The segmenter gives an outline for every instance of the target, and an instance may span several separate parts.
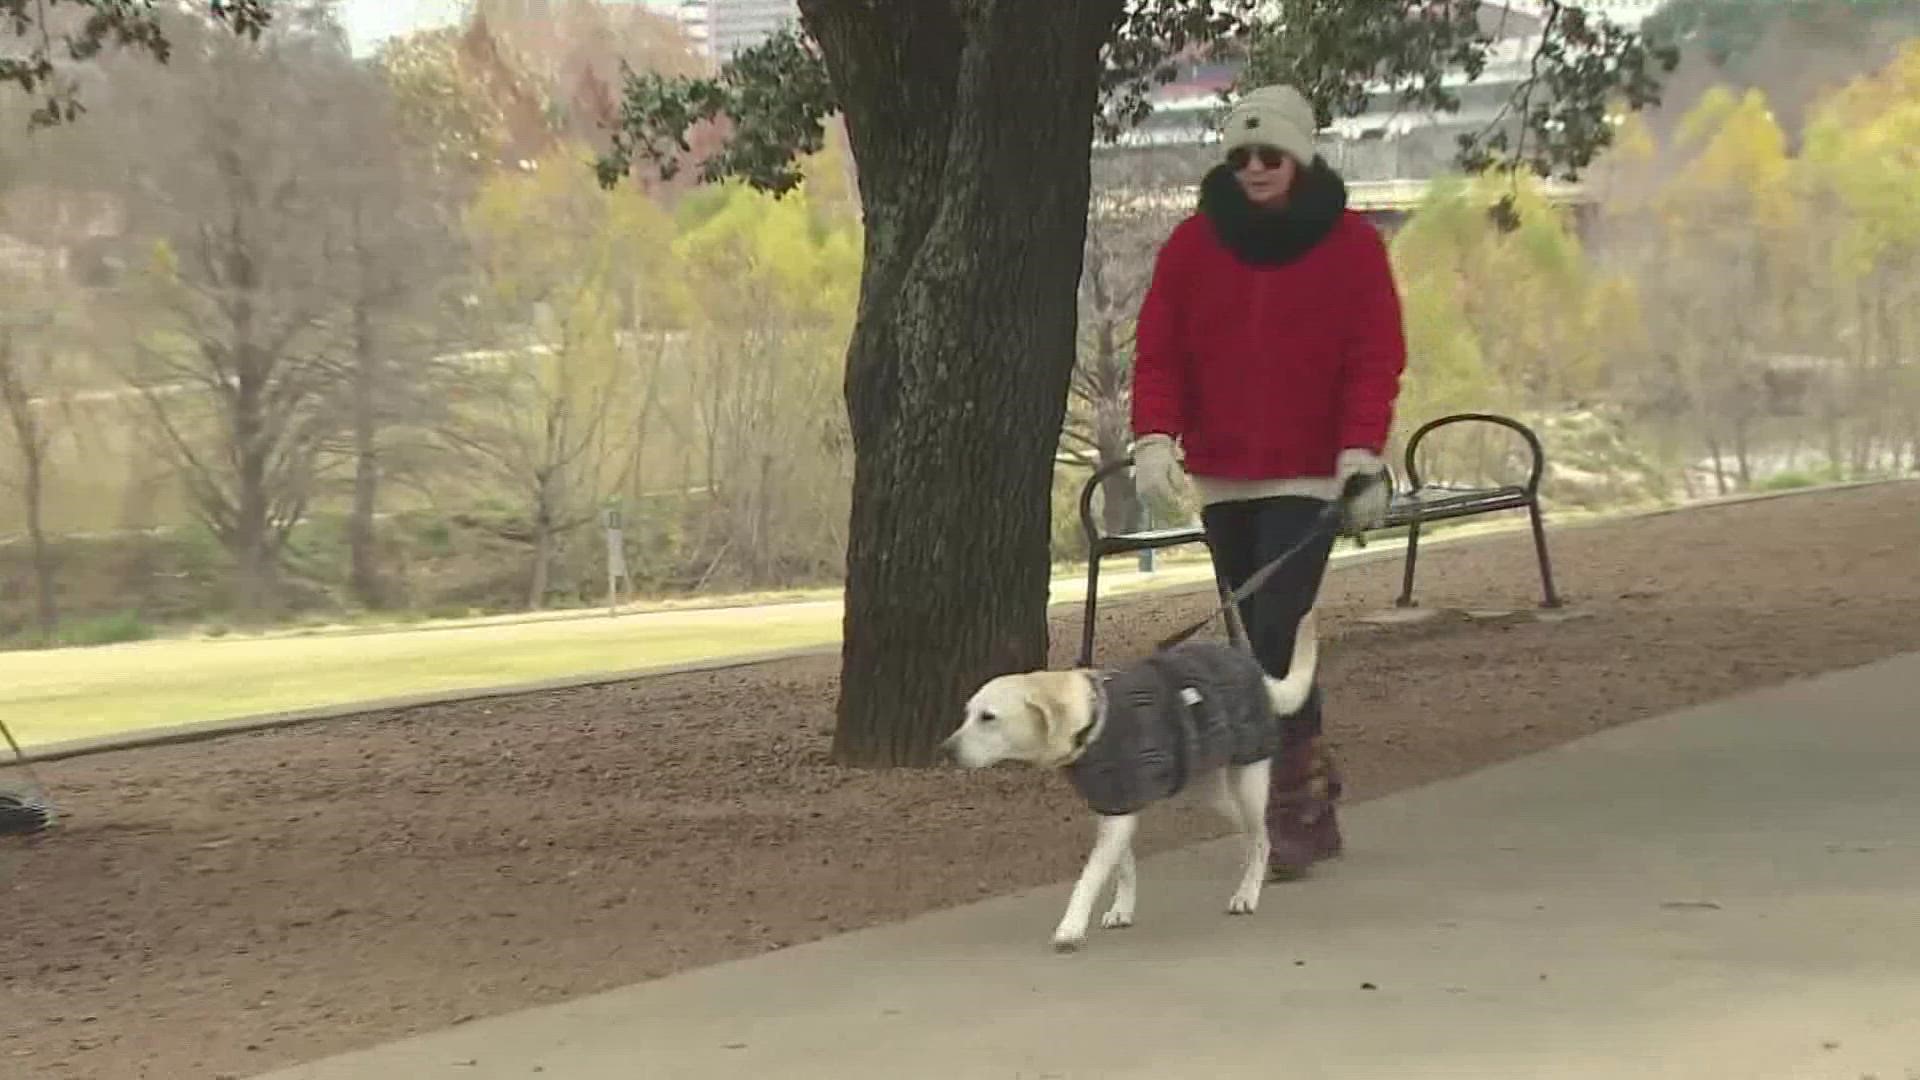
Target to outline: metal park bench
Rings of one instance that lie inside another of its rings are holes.
[[[1419,427],[1408,441],[1405,454],[1404,484],[1390,473],[1393,491],[1385,521],[1373,531],[1405,528],[1408,532],[1402,589],[1395,606],[1412,607],[1421,529],[1428,524],[1511,510],[1528,511],[1543,590],[1543,607],[1558,608],[1561,602],[1555,589],[1538,494],[1545,467],[1544,449],[1537,435],[1522,422],[1497,414],[1465,413],[1441,417]],[[1423,481],[1416,458],[1422,442],[1435,430],[1462,423],[1484,423],[1511,430],[1523,439],[1530,457],[1525,482],[1485,486]],[[1093,501],[1108,478],[1133,465],[1130,458],[1100,467],[1083,486],[1079,503],[1082,527],[1088,543],[1088,578],[1079,664],[1092,666],[1101,564],[1107,557],[1205,543],[1205,533],[1199,524],[1108,534],[1099,526]]]

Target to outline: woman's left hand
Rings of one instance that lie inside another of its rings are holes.
[[[1375,529],[1385,521],[1391,498],[1391,485],[1384,462],[1374,453],[1361,449],[1349,449],[1340,454],[1338,475],[1342,488],[1342,499],[1346,530],[1351,535]],[[1349,492],[1356,477],[1365,478],[1367,482]]]

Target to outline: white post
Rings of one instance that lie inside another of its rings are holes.
[[[624,535],[619,508],[609,507],[603,513],[603,525],[606,537],[607,553],[608,603],[609,617],[615,617],[618,612],[619,597],[618,584],[624,579],[630,591],[632,584],[625,559],[624,546]]]

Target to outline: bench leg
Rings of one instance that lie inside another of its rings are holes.
[[[1083,607],[1083,625],[1082,640],[1078,666],[1084,668],[1091,667],[1094,651],[1095,627],[1097,612],[1097,594],[1101,559],[1099,554],[1090,552],[1085,601]]]
[[[1543,587],[1543,607],[1552,609],[1561,607],[1562,602],[1555,588],[1541,510],[1536,500],[1528,505],[1533,535]]]
[[[1413,596],[1421,523],[1417,519],[1409,524],[1403,576],[1403,586],[1401,594],[1396,601],[1396,607],[1407,608],[1415,606]]]

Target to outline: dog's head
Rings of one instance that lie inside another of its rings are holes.
[[[984,768],[1007,760],[1051,768],[1069,763],[1076,754],[1075,735],[1093,721],[1095,695],[1086,673],[1042,671],[996,677],[985,684],[968,700],[962,725],[941,744],[941,750],[964,768]]]

